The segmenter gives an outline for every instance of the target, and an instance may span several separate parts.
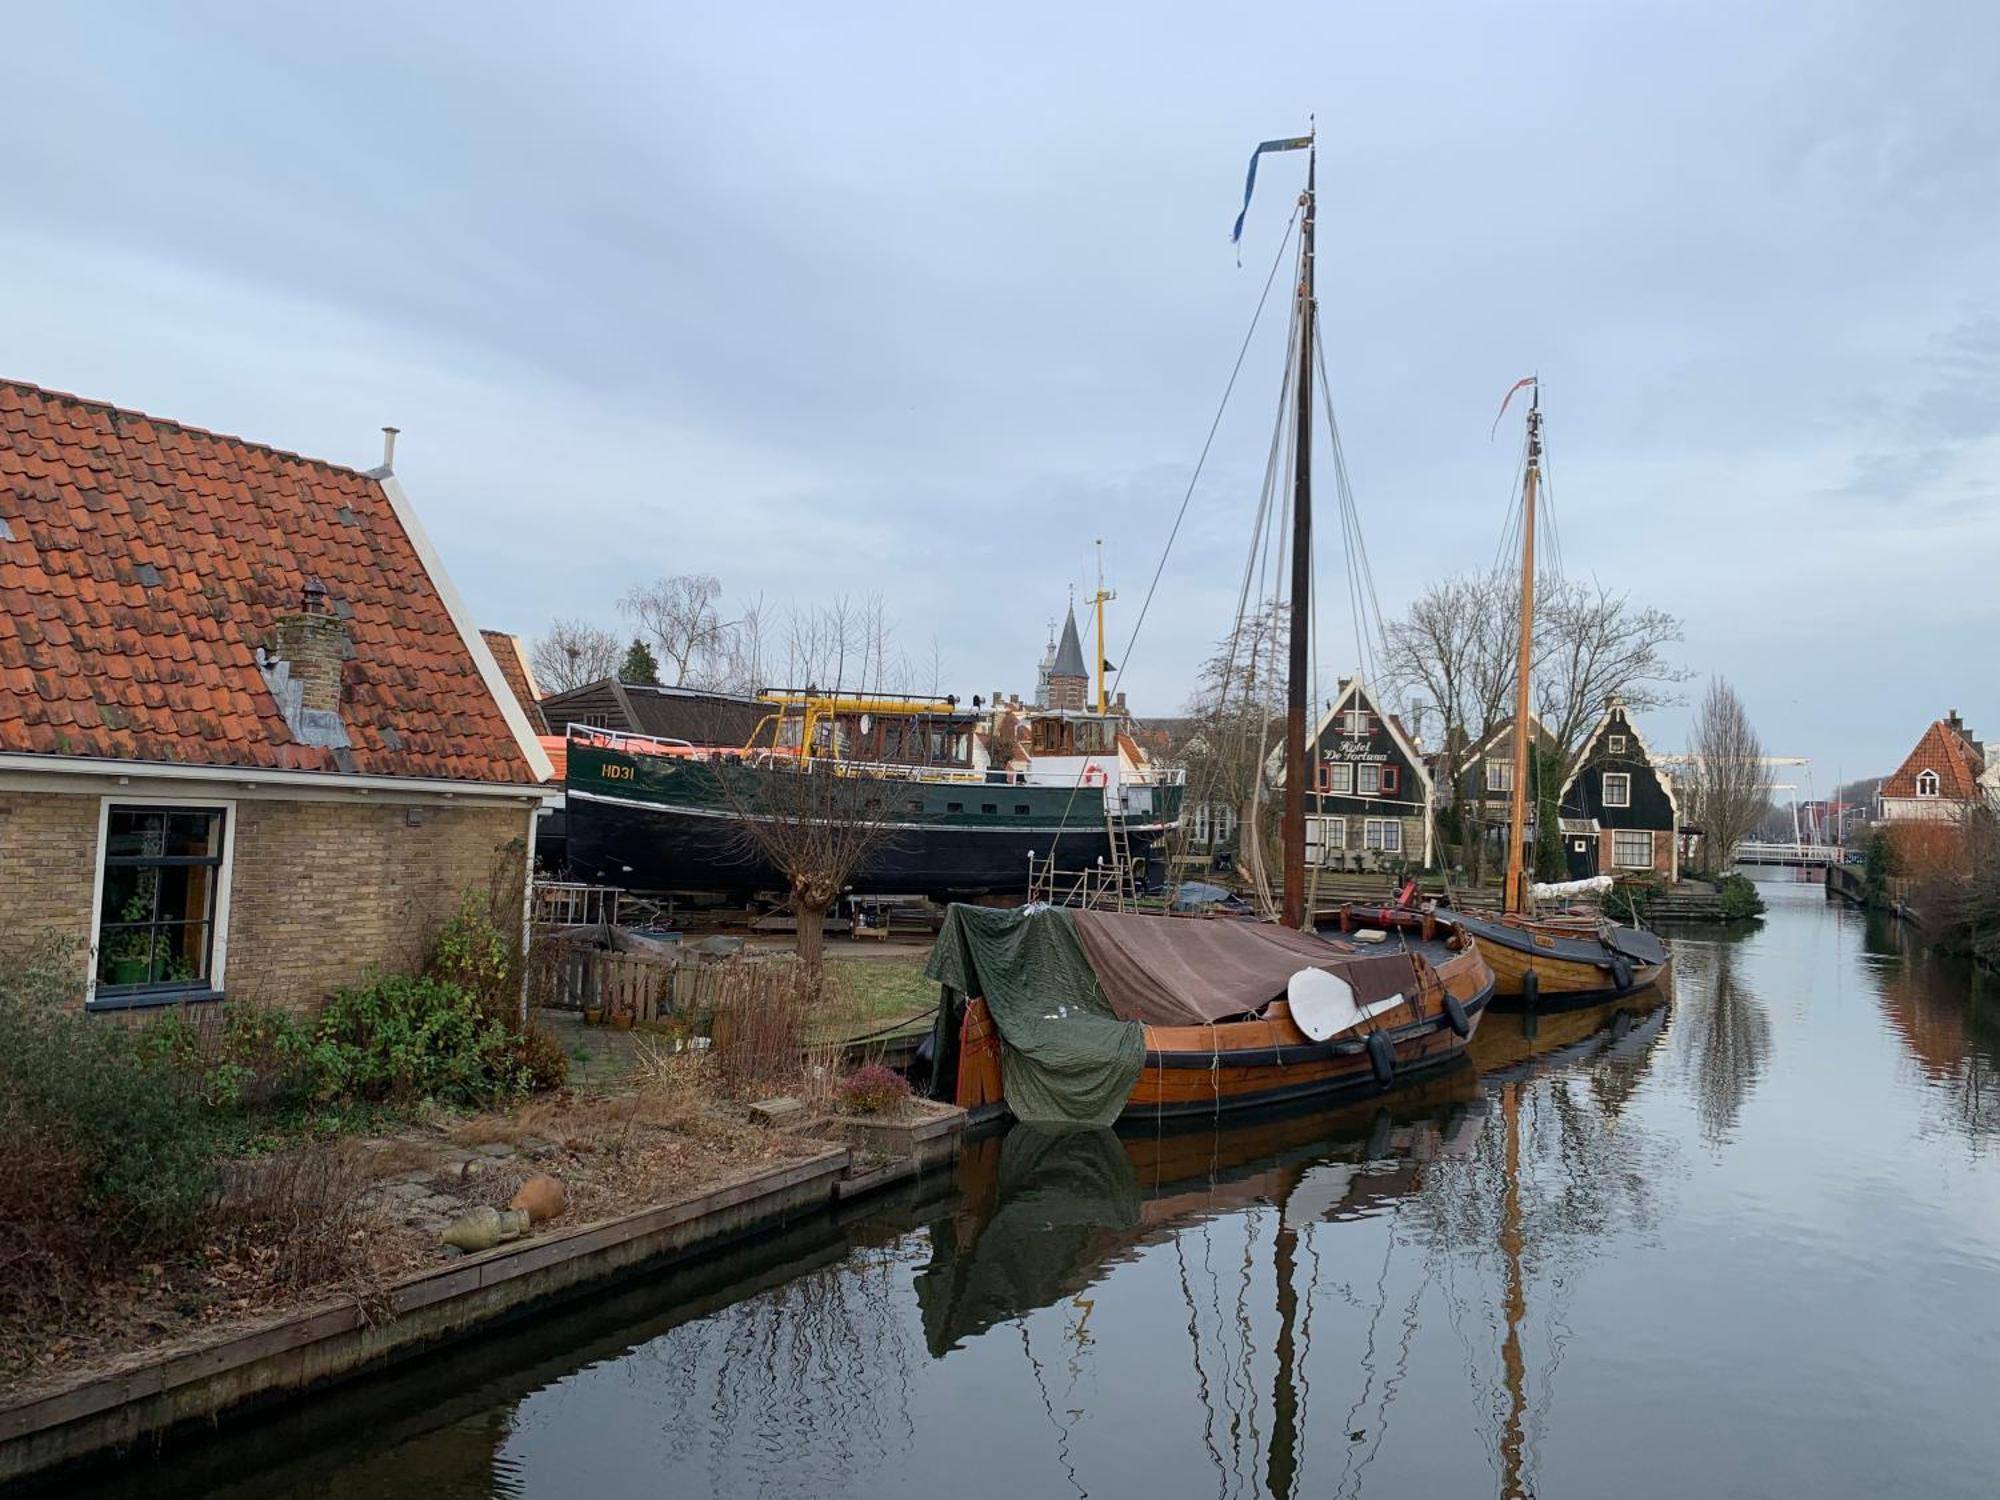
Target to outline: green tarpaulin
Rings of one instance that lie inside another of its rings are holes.
[[[961,994],[983,998],[1002,1040],[1002,1077],[1008,1109],[1021,1121],[1105,1125],[1115,1120],[1139,1075],[1145,1055],[1143,1026],[1115,1018],[1085,957],[1069,912],[1056,908],[1003,910],[953,905],[926,966],[927,975]]]

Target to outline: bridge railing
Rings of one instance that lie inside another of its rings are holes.
[[[1844,863],[1847,853],[1845,847],[1830,844],[1784,843],[1757,841],[1746,841],[1739,844],[1732,853],[1732,863],[1740,865],[1823,865]]]

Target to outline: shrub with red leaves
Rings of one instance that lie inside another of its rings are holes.
[[[878,1063],[863,1067],[842,1080],[835,1091],[842,1113],[861,1115],[885,1114],[897,1110],[912,1094],[911,1085],[903,1076],[887,1066]]]

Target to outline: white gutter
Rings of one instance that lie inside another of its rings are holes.
[[[224,766],[0,752],[0,772],[17,771],[24,773],[231,784],[246,788],[337,790],[362,794],[380,792],[457,797],[541,800],[546,790],[543,786],[526,783],[492,783],[445,779],[271,769],[252,766]]]

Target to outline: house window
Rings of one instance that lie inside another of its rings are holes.
[[[1377,796],[1382,790],[1382,767],[1372,764],[1362,764],[1357,769],[1357,793],[1362,796]]]
[[[1014,808],[1015,815],[1020,816],[1027,816],[1031,815],[1032,810],[1030,805],[1026,804],[1016,804]]]
[[[1364,844],[1367,849],[1388,853],[1402,853],[1402,824],[1396,819],[1367,819],[1364,824]]]
[[[1369,734],[1369,715],[1366,711],[1350,710],[1342,714],[1342,733],[1348,737],[1363,737]]]
[[[1606,744],[1606,753],[1615,756],[1621,756],[1627,754],[1627,736],[1620,734],[1607,735]]]
[[[1504,793],[1511,792],[1513,783],[1513,767],[1511,762],[1487,761],[1485,768],[1486,790],[1490,793]]]
[[[1326,777],[1326,783],[1322,790],[1333,795],[1352,795],[1354,791],[1354,766],[1347,762],[1326,762],[1324,766]]]
[[[1603,792],[1602,801],[1606,808],[1625,808],[1631,806],[1631,773],[1619,772],[1606,772],[1602,779]]]
[[[1380,772],[1380,783],[1381,791],[1386,794],[1394,793],[1399,790],[1399,774],[1400,768],[1393,766],[1383,766]]]
[[[1319,763],[1315,779],[1315,789],[1321,793],[1330,793],[1332,789],[1332,777],[1333,763],[1323,760]]]
[[[1940,783],[1939,778],[1935,772],[1927,769],[1919,773],[1916,779],[1916,795],[1920,798],[1934,798],[1938,796]]]
[[[229,864],[227,805],[141,805],[106,803],[101,843],[93,1008],[156,1003],[215,993],[220,989]]]
[[[1653,835],[1647,830],[1618,830],[1613,832],[1613,866],[1620,869],[1651,869],[1653,865]]]
[[[1334,863],[1346,849],[1346,819],[1339,817],[1309,819],[1307,830],[1308,857],[1310,862],[1323,865]]]
[[[963,812],[963,804],[959,802],[947,802],[946,807],[947,813],[952,814],[958,814]]]
[[[998,805],[991,803],[982,803],[980,812],[984,815],[994,815],[998,813]]]

